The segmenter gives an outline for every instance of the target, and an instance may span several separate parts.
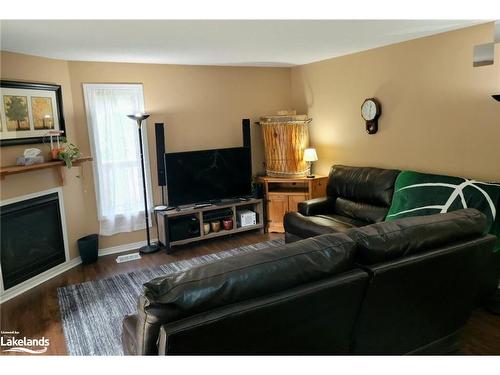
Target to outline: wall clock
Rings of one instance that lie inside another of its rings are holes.
[[[366,131],[370,134],[375,134],[378,130],[378,119],[381,114],[381,106],[379,102],[374,98],[367,98],[363,103],[361,107],[361,114],[363,118],[366,122]]]

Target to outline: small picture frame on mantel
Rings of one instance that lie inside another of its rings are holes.
[[[47,138],[48,132],[58,130],[63,132],[66,137],[65,124],[63,114],[61,85],[0,80],[0,146],[4,146],[30,144],[43,143]]]

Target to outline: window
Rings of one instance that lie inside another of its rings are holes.
[[[145,229],[144,208],[138,129],[136,123],[126,115],[144,111],[143,87],[139,84],[84,84],[84,93],[90,141],[94,159],[94,177],[100,229],[100,234],[107,235]],[[151,207],[151,187],[148,160],[146,122],[142,125],[148,206]]]

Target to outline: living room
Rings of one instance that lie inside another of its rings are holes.
[[[75,19],[70,15],[30,19],[14,15],[1,20],[0,74],[2,97],[1,124],[1,324],[3,357],[100,356],[193,355],[326,355],[332,360],[339,355],[450,355],[447,359],[500,354],[500,228],[500,154],[498,150],[500,107],[500,24],[492,14],[442,19],[431,14],[413,20],[408,15],[383,19],[383,11],[375,18],[349,19],[289,16],[285,19],[249,17],[150,20],[126,15],[121,19]]]

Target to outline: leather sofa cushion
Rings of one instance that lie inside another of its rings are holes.
[[[169,322],[217,307],[277,292],[318,280],[343,272],[351,268],[354,262],[355,244],[345,233],[311,238],[283,246],[270,248],[228,258],[175,274],[156,278],[144,284],[145,288],[144,296],[151,305],[162,305],[162,317],[163,323]]]
[[[486,217],[475,209],[464,209],[448,213],[406,218],[369,225],[364,227],[350,230],[346,234],[357,243],[356,262],[368,265],[387,261],[436,248],[462,240],[475,238],[484,235],[487,229]]]
[[[325,215],[305,216],[297,212],[288,212],[284,218],[284,228],[287,233],[291,233],[302,238],[307,238],[323,234],[345,232],[350,229],[366,225],[370,223],[343,216],[333,214]]]
[[[319,197],[321,198],[316,198],[304,201],[298,203],[298,210],[302,215],[309,216],[318,215],[327,213],[335,211],[335,198],[331,197]]]
[[[352,201],[367,203],[376,206],[390,207],[394,190],[395,181],[400,171],[396,170],[366,167],[355,167],[339,165],[335,165],[331,167],[327,188],[327,195],[334,197],[342,197]]]
[[[376,206],[365,203],[357,202],[342,198],[338,197],[335,201],[335,212],[342,216],[346,216],[369,223],[374,223],[384,221],[388,211],[387,207]]]

